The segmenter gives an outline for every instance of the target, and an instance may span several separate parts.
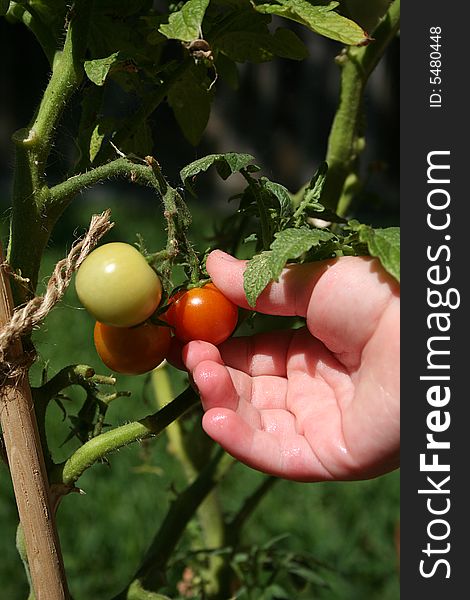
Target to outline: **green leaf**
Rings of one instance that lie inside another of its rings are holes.
[[[215,165],[219,174],[223,179],[227,179],[231,174],[237,172],[251,164],[255,158],[252,155],[235,153],[227,153],[223,154],[214,154],[208,155],[189,164],[180,171],[180,176],[183,183],[186,187],[190,188],[188,181],[200,173],[208,170],[213,165]]]
[[[103,86],[111,68],[122,59],[120,56],[121,52],[116,52],[104,58],[85,61],[84,65],[84,69],[87,76],[96,86]]]
[[[277,280],[288,261],[297,259],[322,242],[326,242],[335,236],[330,232],[318,229],[299,228],[297,229],[291,228],[277,233],[269,251],[265,251],[253,257],[248,263],[244,275],[244,288],[248,304],[254,307],[259,296],[270,282]]]
[[[261,177],[260,180],[261,185],[273,195],[278,200],[280,208],[280,217],[289,217],[292,213],[292,203],[291,196],[289,192],[285,187],[278,183],[271,181],[265,177]]]
[[[187,70],[183,75],[170,89],[168,96],[168,101],[175,115],[175,117],[182,131],[186,138],[192,145],[196,146],[199,142],[206,127],[210,114],[210,107],[212,96],[210,91],[205,68],[201,70],[195,64],[192,68]]]
[[[360,241],[367,244],[369,251],[371,255],[378,258],[385,269],[389,273],[400,283],[400,227],[393,227],[382,229],[376,229],[366,226],[362,226],[359,230],[359,235]]]
[[[275,234],[275,241],[271,244],[272,256],[271,263],[273,279],[277,280],[288,260],[298,259],[304,254],[322,242],[330,240],[334,235],[329,231],[319,229],[297,228],[290,228]]]
[[[306,189],[304,195],[304,200],[307,204],[311,205],[315,205],[319,204],[322,192],[326,179],[327,172],[328,170],[328,166],[326,162],[322,162],[318,168],[309,184]]]
[[[269,34],[265,34],[249,31],[233,31],[227,33],[218,40],[217,46],[219,50],[235,62],[240,63],[248,62],[257,63],[266,62],[272,60],[273,54],[269,42]]]
[[[303,60],[308,57],[308,50],[303,42],[292,30],[285,28],[277,28],[273,36],[271,36],[271,45],[273,53],[277,56],[294,60]]]
[[[122,145],[120,149],[127,155],[146,156],[152,153],[153,145],[153,137],[151,128],[147,120],[143,120],[139,125]]]
[[[266,251],[254,256],[247,264],[244,274],[244,289],[248,304],[252,307],[254,307],[259,296],[273,278],[271,271],[271,251]]]
[[[237,90],[239,86],[239,76],[238,69],[236,63],[223,53],[219,52],[215,60],[217,71],[220,77],[227,82],[227,83],[233,90]]]
[[[324,206],[320,203],[321,194],[325,183],[328,166],[326,162],[322,162],[307,187],[303,190],[303,195],[298,207],[294,213],[298,223],[306,216],[311,216],[313,211],[316,213],[321,213],[325,210]]]
[[[99,122],[93,130],[90,138],[89,153],[89,159],[90,163],[94,163],[93,162],[100,150],[106,133],[102,131],[102,127]]]
[[[170,39],[174,39],[189,42],[200,37],[203,19],[207,8],[209,4],[209,0],[188,0],[179,11],[175,12],[170,15],[168,24],[164,24],[160,26],[159,31],[165,36]]]
[[[269,32],[247,31],[229,31],[218,39],[217,46],[219,50],[236,62],[240,63],[247,62],[259,63],[272,60],[274,56],[278,56],[295,60],[304,60],[308,55],[308,51],[306,47],[294,32],[285,28],[278,28],[272,36]]]
[[[305,0],[276,0],[274,3],[255,5],[255,9],[262,13],[269,14],[274,14],[298,22],[319,34],[348,45],[361,45],[367,42],[369,38],[359,25],[353,21],[333,11],[338,6],[339,2],[330,2],[326,5],[322,2],[317,2]]]

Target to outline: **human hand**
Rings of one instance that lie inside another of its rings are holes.
[[[283,272],[278,282],[271,283],[257,301],[256,310],[267,314],[306,317],[306,327],[230,339],[218,347],[201,341],[190,342],[183,350],[183,359],[199,391],[204,409],[203,426],[207,434],[237,459],[254,468],[283,478],[306,481],[365,479],[393,470],[399,463],[399,286],[382,268],[377,259],[345,257],[316,263],[290,265]],[[214,283],[227,297],[240,306],[248,308],[243,288],[243,274],[246,263],[220,251],[213,251],[207,259],[207,269]]]

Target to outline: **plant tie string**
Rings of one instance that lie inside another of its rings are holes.
[[[34,362],[34,357],[25,353],[23,356],[12,362],[6,362],[9,349],[14,341],[31,332],[49,313],[52,309],[62,298],[71,281],[73,274],[79,267],[98,242],[114,225],[110,220],[110,211],[106,210],[102,214],[92,216],[89,228],[83,238],[75,242],[67,256],[57,263],[47,285],[46,293],[42,296],[36,296],[23,306],[14,310],[11,318],[0,331],[0,361],[2,365],[1,370],[8,373],[7,377],[13,377],[18,370],[22,371]],[[0,268],[9,269],[9,264],[2,264]]]

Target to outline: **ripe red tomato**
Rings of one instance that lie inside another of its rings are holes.
[[[184,343],[194,340],[202,340],[217,345],[226,340],[233,332],[236,326],[238,317],[238,308],[219,291],[214,284],[210,283],[202,287],[179,291],[172,297],[170,306],[165,314],[165,319],[174,329],[174,335]]]
[[[130,375],[143,374],[158,366],[166,357],[170,344],[171,335],[169,326],[158,326],[148,322],[133,328],[110,326],[96,321],[94,332],[94,340],[96,349],[103,363],[113,371]]]

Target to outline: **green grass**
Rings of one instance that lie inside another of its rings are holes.
[[[307,484],[279,481],[264,499],[246,524],[242,538],[244,545],[261,546],[281,534],[287,534],[275,547],[288,551],[311,554],[319,562],[318,574],[326,585],[311,591],[299,591],[298,597],[325,600],[391,600],[399,597],[394,533],[399,512],[399,479],[397,472],[374,480],[361,482]],[[87,494],[71,494],[64,498],[58,512],[58,523],[67,572],[73,597],[77,600],[109,598],[127,582],[158,527],[176,490],[182,489],[184,480],[180,467],[169,454],[165,435],[157,439],[127,447],[111,456],[108,464],[96,464],[83,475],[78,484]],[[68,211],[45,258],[41,281],[50,272],[54,263],[66,253],[76,228],[81,233],[87,225],[91,214],[111,205],[117,225],[105,241],[117,239],[133,243],[136,231],[142,233],[150,249],[157,250],[163,246],[164,228],[157,205],[151,208],[131,198],[118,203],[94,194],[91,198],[78,200]],[[54,309],[41,329],[34,334],[40,357],[31,374],[33,385],[37,385],[45,364],[50,375],[69,363],[89,363],[100,373],[107,373],[97,356],[91,343],[93,321],[80,306],[72,286],[61,305]],[[17,515],[8,472],[0,467],[0,577],[3,599],[22,600],[27,597],[26,580],[14,546]],[[132,391],[132,397],[118,399],[109,409],[107,423],[115,425],[141,417],[156,409],[145,377],[118,377],[117,389]],[[221,503],[226,514],[233,514],[242,500],[261,481],[262,475],[238,464],[219,488]],[[48,414],[48,429],[55,460],[64,459],[78,444],[73,439],[62,446],[70,427],[58,406],[52,406]],[[195,236],[202,238],[201,231],[207,231],[207,213],[196,213]],[[65,404],[68,414],[75,414],[80,406],[81,395],[75,392]],[[185,376],[175,371],[173,377],[175,393],[185,387]],[[180,547],[185,548],[189,543],[187,538]]]

